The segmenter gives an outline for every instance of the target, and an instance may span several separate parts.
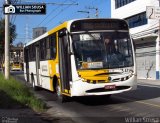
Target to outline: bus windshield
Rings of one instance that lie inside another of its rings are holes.
[[[133,66],[133,56],[131,42],[129,34],[126,30],[126,32],[114,31],[116,32],[98,32],[73,34],[72,36],[73,44],[73,49],[75,57],[76,65],[76,66],[78,70],[85,69],[108,69],[117,68],[128,67]]]

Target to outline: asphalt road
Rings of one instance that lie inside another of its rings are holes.
[[[43,114],[45,118],[52,122],[67,123],[100,123],[111,123],[115,122],[122,123],[128,122],[133,123],[160,123],[160,86],[144,85],[140,83],[139,82],[137,90],[120,94],[112,95],[109,99],[105,96],[80,97],[72,98],[74,99],[69,102],[65,103],[61,103],[57,101],[56,102],[55,96],[54,94],[46,90],[41,90],[36,92],[36,95],[40,98],[42,98],[46,102],[48,106],[48,110]],[[24,82],[23,72],[12,72],[12,76],[13,75]]]

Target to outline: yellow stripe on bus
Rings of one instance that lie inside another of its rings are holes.
[[[64,23],[49,31],[48,30],[48,35],[50,35],[57,31],[58,31],[63,28],[67,28],[67,23],[69,22],[64,22]]]
[[[68,93],[68,90],[66,89],[63,91],[66,93]]]
[[[71,96],[71,95],[66,93],[62,93],[62,94],[67,96]]]

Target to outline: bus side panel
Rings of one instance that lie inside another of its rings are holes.
[[[48,60],[44,61],[40,61],[40,72],[41,86],[44,88],[50,90],[50,81],[49,68]]]
[[[59,74],[58,63],[57,59],[54,60],[50,60],[48,61],[48,65],[50,80],[50,90],[53,91],[54,91],[53,82],[53,77],[57,76],[55,77],[59,78]]]
[[[29,82],[32,83],[31,76],[33,73],[35,82],[36,86],[37,84],[36,70],[36,65],[35,61],[31,61],[33,62],[29,62]]]
[[[28,83],[29,81],[29,52],[27,48],[24,48],[24,69],[25,79]]]
[[[25,81],[27,81],[27,77],[26,70],[26,63],[24,61],[24,77]]]

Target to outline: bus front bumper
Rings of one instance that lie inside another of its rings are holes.
[[[136,76],[132,76],[131,78],[125,81],[118,82],[102,83],[92,84],[94,83],[89,83],[81,81],[82,80],[76,81],[71,83],[71,96],[81,96],[98,95],[105,95],[116,94],[132,90],[135,90],[137,87],[137,78]],[[109,87],[113,87],[113,86],[116,88],[107,88]]]

